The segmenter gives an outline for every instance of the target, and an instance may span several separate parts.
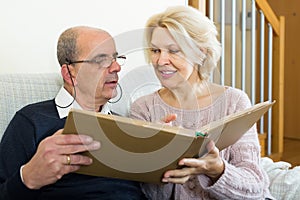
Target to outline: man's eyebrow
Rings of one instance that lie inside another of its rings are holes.
[[[94,55],[93,59],[97,58],[101,58],[110,57],[111,55],[107,54],[99,54],[95,56]],[[116,56],[114,57],[118,56],[118,52],[115,52],[114,54],[113,52],[112,56]]]
[[[97,58],[106,57],[110,56],[107,54],[99,54],[97,55],[92,58]]]

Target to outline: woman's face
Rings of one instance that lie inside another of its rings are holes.
[[[197,72],[194,67],[194,64],[188,61],[188,60],[181,50],[180,46],[179,46],[166,28],[157,27],[153,30],[150,47],[150,53],[152,65],[154,66],[155,72],[162,85],[167,88],[171,89],[175,89],[179,87],[187,84],[188,81],[191,85],[192,84],[197,81],[198,77]]]

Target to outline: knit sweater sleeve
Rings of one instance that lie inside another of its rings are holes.
[[[30,160],[36,152],[39,142],[46,137],[51,135],[64,125],[64,120],[59,119],[53,99],[28,105],[17,111],[4,133],[0,146],[0,199],[12,199],[10,200],[19,199],[38,199],[42,192],[42,189],[38,190],[29,189],[22,182],[20,174],[20,168]]]
[[[153,95],[154,97],[154,94],[150,94],[150,95],[143,96],[136,100],[130,107],[129,113],[129,117],[132,118],[147,121],[153,121],[151,114],[151,106],[150,106],[154,100]],[[152,102],[149,102],[150,101]]]
[[[21,180],[20,173],[20,167],[28,161],[30,154],[32,154],[34,150],[35,145],[26,145],[29,143],[34,144],[34,137],[27,134],[34,133],[32,124],[25,117],[19,113],[17,113],[12,120],[9,125],[5,132],[2,140],[0,146],[0,156],[1,154],[0,163],[0,199],[34,199],[38,196],[39,192],[35,190],[31,190],[26,187]]]
[[[222,176],[214,183],[211,182],[209,178],[204,175],[197,176],[201,187],[213,197],[219,199],[257,199],[272,198],[268,190],[269,182],[268,177],[259,164],[260,160],[260,147],[257,134],[256,125],[255,125],[245,133],[238,142],[222,151],[221,153],[225,166],[225,170]],[[230,111],[231,112],[236,112],[251,106],[250,100],[246,94],[242,93],[237,97],[238,101],[229,100],[229,102],[237,102],[228,106]],[[236,98],[236,96],[231,96],[231,98]]]
[[[256,123],[252,128],[245,133],[236,143],[221,151],[220,155],[224,162],[225,166],[224,174],[214,183],[208,176],[201,174],[194,177],[184,184],[176,184],[175,189],[174,199],[257,199],[272,198],[269,192],[269,178],[260,166],[260,147],[256,127]],[[164,110],[167,108],[160,101],[156,101],[158,96],[153,95],[149,95],[141,98],[132,104],[130,113],[130,117],[136,118],[148,121],[155,121],[157,116],[161,116],[160,110]],[[241,90],[230,88],[224,97],[223,101],[225,110],[227,115],[243,110],[251,106],[251,102],[246,93],[242,92]],[[150,184],[144,184],[143,187],[144,192],[153,199],[167,199],[171,196],[170,191],[171,185],[166,185],[162,187]],[[221,113],[221,110],[213,109],[213,112],[217,112]]]

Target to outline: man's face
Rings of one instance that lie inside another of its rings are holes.
[[[81,54],[77,60],[97,60],[102,62],[94,63],[82,63],[74,68],[77,74],[76,81],[76,93],[77,98],[80,102],[84,102],[89,107],[94,104],[98,105],[102,105],[106,103],[110,99],[116,96],[116,90],[118,79],[118,74],[117,74],[120,70],[120,65],[113,59],[116,52],[117,54],[114,41],[112,37],[106,33],[101,33],[97,32],[94,34],[85,34],[78,38],[78,44],[81,48]],[[112,61],[111,65],[108,64]]]

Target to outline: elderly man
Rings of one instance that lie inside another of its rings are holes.
[[[88,199],[144,199],[138,182],[100,177],[96,177],[72,173],[77,170],[83,165],[89,165],[93,162],[89,157],[83,156],[80,152],[96,150],[100,148],[100,143],[85,135],[65,135],[61,134],[70,108],[89,110],[109,114],[109,110],[106,104],[108,100],[116,96],[116,88],[118,80],[118,73],[121,69],[119,61],[127,57],[118,55],[113,38],[110,34],[103,30],[91,27],[80,26],[70,28],[63,32],[58,40],[57,51],[58,60],[61,66],[61,74],[64,81],[63,86],[54,99],[49,100],[29,105],[23,108],[16,113],[6,130],[0,145],[0,199],[73,199],[83,200]]]

